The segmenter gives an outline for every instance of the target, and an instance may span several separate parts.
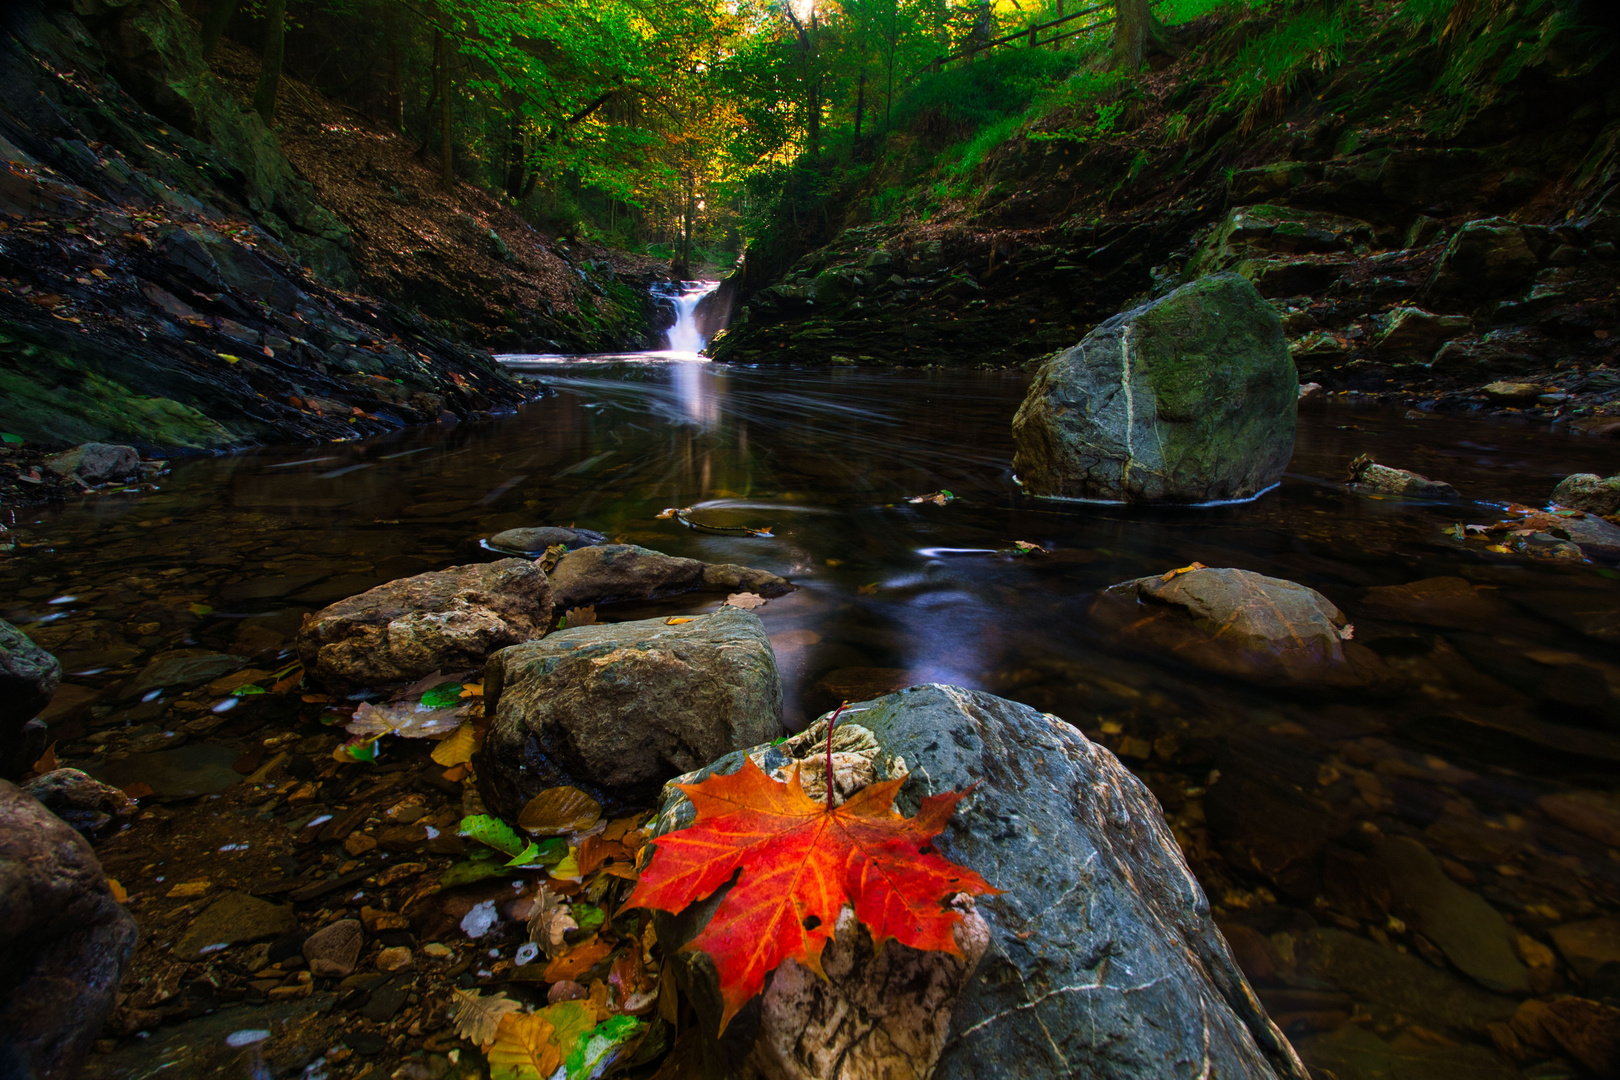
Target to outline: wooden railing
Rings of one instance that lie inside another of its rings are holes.
[[[1024,41],[1032,48],[1048,45],[1114,24],[1118,19],[1109,18],[1089,23],[1076,29],[1042,39],[1040,33],[1072,22],[1086,16],[1113,9],[1116,4],[1109,2],[1094,5],[1049,21],[1024,28],[986,42],[972,43],[944,56],[936,57],[926,69],[936,74],[951,61],[970,57],[993,48]]]

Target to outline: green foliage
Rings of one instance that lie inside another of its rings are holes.
[[[1247,44],[1225,68],[1222,90],[1216,96],[1212,111],[1240,111],[1240,131],[1248,132],[1263,116],[1279,111],[1306,78],[1334,71],[1343,60],[1350,33],[1353,7],[1348,3],[1308,6],[1276,21],[1273,27]]]
[[[952,139],[960,138],[987,124],[996,124],[1025,113],[1037,97],[1076,71],[1084,54],[1073,51],[1055,52],[1044,50],[1012,49],[995,52],[973,64],[967,64],[924,77],[894,105],[894,127]]]

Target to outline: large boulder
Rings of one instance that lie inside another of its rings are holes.
[[[114,897],[92,848],[82,837],[16,786],[0,780],[0,1070],[4,1075],[49,1080],[72,1080],[116,1002],[120,979],[137,941],[137,925]]]
[[[1538,262],[1520,225],[1505,218],[1490,218],[1466,222],[1447,244],[1428,284],[1428,290],[1433,295],[1466,302],[1476,302],[1514,293],[1528,285],[1534,277]]]
[[[44,750],[45,734],[43,724],[29,724],[49,703],[60,681],[61,666],[54,656],[40,648],[23,631],[0,619],[0,776],[16,775],[33,763]]]
[[[1605,516],[1620,514],[1620,474],[1606,478],[1589,473],[1567,475],[1554,489],[1550,501],[1560,506]]]
[[[540,790],[557,785],[577,785],[611,807],[650,803],[669,776],[694,769],[724,753],[775,737],[781,730],[782,692],[774,655],[759,617],[729,606],[718,612],[673,624],[664,618],[572,628],[494,654],[485,669],[485,708],[492,721],[476,763],[483,798],[494,812],[513,819]]]
[[[1132,644],[1168,653],[1199,668],[1257,683],[1305,688],[1366,686],[1386,682],[1390,675],[1375,653],[1350,641],[1354,633],[1343,614],[1319,592],[1297,583],[1232,568],[1198,568],[1123,582],[1105,590],[1090,609],[1094,618]]]
[[[1195,281],[1161,299],[1106,320],[1077,345],[1045,361],[1014,419],[1015,470],[1026,491],[1034,495],[1142,503],[1192,503],[1251,498],[1277,484],[1292,455],[1299,380],[1276,312],[1245,278],[1227,272]]]
[[[885,996],[850,982],[850,966],[840,947],[837,973],[821,992],[825,1016],[809,1015],[819,1040],[798,1039],[807,979],[785,964],[717,1041],[718,999],[712,964],[702,952],[676,952],[676,974],[700,1014],[708,1077],[934,1077],[938,1080],[1046,1080],[1082,1076],[1105,1080],[1208,1076],[1305,1079],[1305,1070],[1239,971],[1153,795],[1110,753],[1058,718],[982,692],[929,683],[843,710],[833,754],[840,775],[864,755],[869,776],[909,775],[896,804],[903,814],[915,814],[923,795],[978,785],[934,844],[944,857],[976,871],[1004,892],[980,899],[963,925],[969,935],[988,934],[971,977],[961,978],[956,960],[936,953],[931,964],[891,942],[892,964],[916,964],[923,975],[910,987],[893,986],[890,971],[872,963],[866,970]],[[671,785],[740,769],[745,755],[778,775],[800,756],[813,758],[823,726],[798,739],[734,753]],[[706,901],[677,916],[658,916],[660,941],[690,940],[716,907]],[[669,786],[655,832],[661,834],[691,823],[691,803]],[[945,1014],[950,1023],[937,1044],[928,1037]],[[896,1046],[913,1046],[913,1057],[892,1054]]]
[[[558,610],[604,602],[648,599],[694,591],[746,591],[769,597],[783,594],[793,589],[791,583],[775,574],[734,564],[712,564],[693,559],[674,557],[635,545],[616,544],[585,547],[568,552],[557,563],[550,577]]]
[[[462,566],[393,581],[308,615],[297,637],[298,653],[312,679],[341,692],[419,679],[437,671],[447,672],[480,666],[491,652],[544,635],[552,613],[552,589],[543,570],[527,559],[511,558],[491,563]]]

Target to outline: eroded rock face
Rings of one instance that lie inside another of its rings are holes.
[[[72,1080],[116,1002],[119,980],[136,944],[136,924],[114,899],[91,845],[32,798],[10,783],[0,780],[0,1058],[8,1074],[48,1080]]]
[[[567,784],[581,787],[612,807],[650,801],[668,777],[696,768],[722,754],[772,738],[781,728],[781,686],[772,650],[758,616],[730,607],[674,625],[659,619],[578,627],[495,653],[486,667],[485,706],[493,722],[476,762],[482,794],[491,811],[515,820],[526,802],[544,788]]]
[[[734,1018],[723,1040],[707,1040],[705,1067],[709,1076],[935,1077],[943,1080],[1050,1080],[1079,1076],[1113,1079],[1203,1075],[1303,1080],[1306,1072],[1239,972],[1152,794],[1109,753],[1058,718],[981,692],[930,683],[845,709],[842,721],[867,729],[877,748],[872,762],[878,776],[910,769],[897,806],[909,816],[927,793],[981,784],[935,843],[945,857],[976,870],[1005,893],[977,900],[989,941],[972,979],[924,981],[936,989],[959,986],[952,1003],[919,997],[911,1004],[854,990],[840,967],[842,1021],[815,1049],[800,1045],[794,1024],[816,1023],[814,1010],[786,1008],[775,984]],[[949,1012],[949,1028],[936,1064],[926,1059],[927,1039],[915,1040],[915,1058],[894,1072],[879,1071],[875,1043],[894,1030],[926,1031],[932,1018],[923,1011]],[[716,1030],[719,1006],[706,956],[678,952],[677,972],[710,1036]],[[791,764],[795,742],[731,754],[679,783],[738,769],[746,753],[769,772]],[[690,940],[714,908],[711,902],[659,921],[661,941]],[[693,814],[684,796],[667,787],[657,831],[684,827]],[[800,1072],[818,1053],[834,1064],[819,1072]],[[793,994],[804,980],[777,972]],[[865,968],[876,987],[885,985],[881,969]],[[766,1070],[762,1062],[799,1062]]]
[[[1149,503],[1191,503],[1250,498],[1278,483],[1292,455],[1299,383],[1277,314],[1246,279],[1227,272],[1193,282],[1158,300],[1103,322],[1078,345],[1046,360],[1012,424],[1017,448],[1013,466],[1024,488],[1033,495]]]
[[[393,581],[330,606],[308,617],[297,638],[298,654],[312,677],[327,687],[341,691],[420,679],[437,670],[446,672],[480,666],[491,652],[544,635],[552,610],[552,589],[543,570],[529,560],[513,558],[486,564],[467,565]]]
[[[1429,284],[1429,290],[1434,295],[1465,302],[1485,300],[1513,292],[1529,283],[1539,264],[1527,241],[1523,227],[1506,218],[1487,218],[1467,222],[1448,242]]]
[[[1319,592],[1294,582],[1231,568],[1202,568],[1172,575],[1144,577],[1112,586],[1101,595],[1091,609],[1092,616],[1133,644],[1170,653],[1195,667],[1259,683],[1307,688],[1363,686],[1385,682],[1390,674],[1374,653],[1350,641],[1347,618]]]
[[[647,599],[693,591],[749,591],[767,597],[785,594],[794,587],[787,580],[768,572],[732,564],[710,564],[698,560],[675,557],[637,546],[620,544],[591,546],[569,552],[558,562],[550,577],[558,609],[615,601]]]
[[[1569,475],[1555,487],[1551,496],[1551,502],[1564,507],[1601,515],[1620,514],[1620,474],[1605,478],[1589,473]]]
[[[0,619],[0,776],[16,775],[33,763],[43,751],[46,735],[43,724],[29,724],[49,703],[60,681],[61,666],[54,656],[39,647],[23,631]]]

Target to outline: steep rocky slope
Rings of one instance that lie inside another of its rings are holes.
[[[929,137],[915,131],[891,138],[886,154],[827,216],[841,225],[827,244],[797,254],[780,238],[749,253],[749,263],[717,300],[732,300],[731,326],[712,351],[717,359],[759,363],[780,359],[865,363],[1021,364],[1073,343],[1098,321],[1201,274],[1230,269],[1251,278],[1283,315],[1301,375],[1339,389],[1445,394],[1463,403],[1568,408],[1562,392],[1620,390],[1620,372],[1613,372],[1620,233],[1620,98],[1610,32],[1549,27],[1510,77],[1496,68],[1479,74],[1490,90],[1458,100],[1436,89],[1447,63],[1446,44],[1417,42],[1393,20],[1346,46],[1343,62],[1245,111],[1217,109],[1223,87],[1210,81],[1222,61],[1278,24],[1257,16],[1235,25],[1210,20],[1183,28],[1184,58],[1117,95],[1029,122],[985,158],[963,193],[910,220],[872,221],[875,197]],[[1530,390],[1477,392],[1505,378],[1531,382]]]
[[[482,347],[603,348],[638,341],[646,326],[645,290],[615,282],[612,262],[548,242],[479,191],[428,195],[427,171],[376,133],[295,85],[283,84],[291,156],[238,97],[238,84],[217,78],[200,59],[194,29],[171,0],[76,0],[70,6],[23,0],[0,17],[0,430],[45,445],[106,438],[166,450],[220,448],[272,441],[348,439],[408,424],[516,406],[530,393],[496,366]],[[222,67],[241,76],[242,57],[229,55]],[[633,277],[647,268],[621,264]]]

